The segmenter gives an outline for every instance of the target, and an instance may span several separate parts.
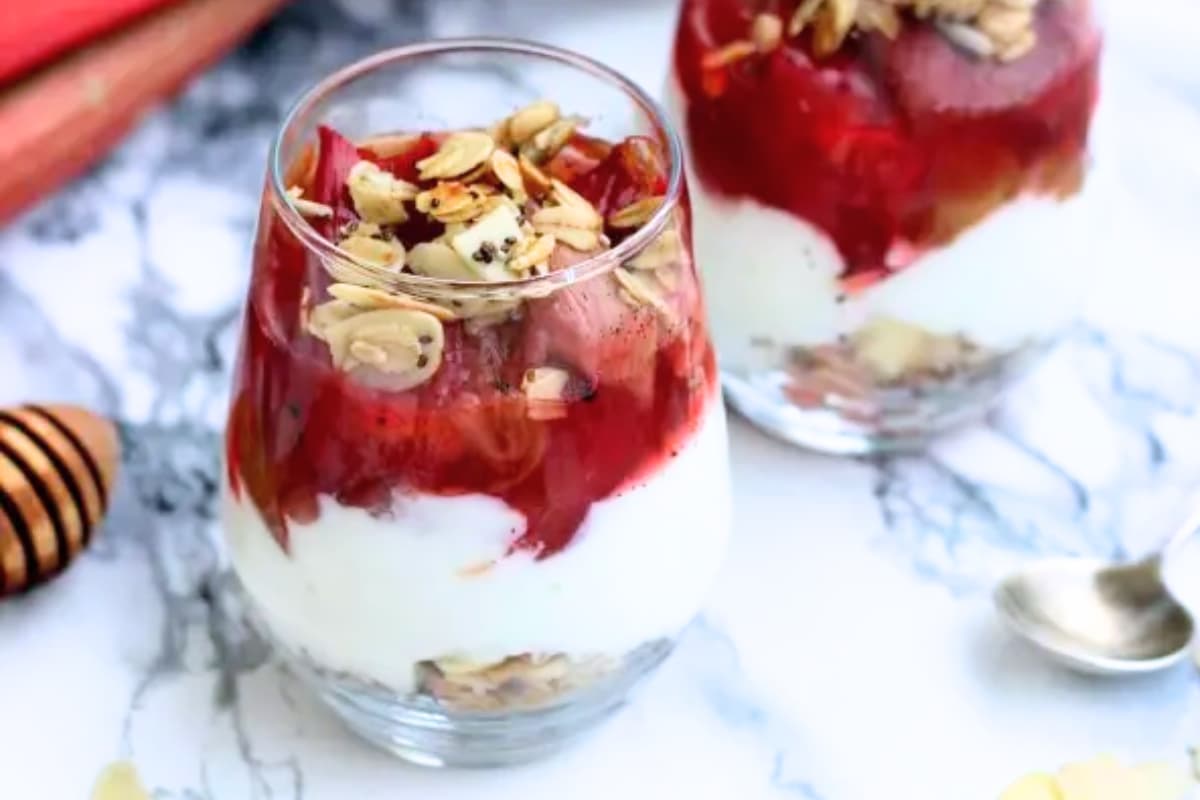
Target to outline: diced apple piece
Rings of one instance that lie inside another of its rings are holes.
[[[500,205],[466,229],[451,238],[450,243],[463,261],[486,280],[503,280],[510,277],[505,269],[511,247],[523,237],[518,218],[518,212],[509,205]]]

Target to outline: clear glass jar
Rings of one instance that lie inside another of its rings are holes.
[[[618,708],[634,685],[658,664],[699,609],[723,555],[731,521],[727,445],[715,360],[690,249],[689,213],[678,140],[654,102],[619,74],[582,57],[549,47],[496,40],[459,40],[418,45],[385,52],[333,75],[300,99],[273,145],[227,435],[223,527],[250,614],[296,670],[356,731],[406,759],[430,765],[496,765],[533,759],[562,746]],[[539,96],[587,116],[586,136],[576,126]],[[530,256],[547,235],[554,250]]]
[[[921,446],[930,435],[979,416],[1079,313],[1086,287],[1095,283],[1095,261],[1087,256],[1093,205],[1086,194],[1089,129],[1097,97],[1100,38],[1089,0],[803,0],[685,0],[677,33],[669,103],[682,131],[689,162],[698,260],[707,288],[726,396],[749,419],[786,440],[831,452],[858,453]]]

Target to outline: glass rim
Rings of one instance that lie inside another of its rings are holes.
[[[665,230],[683,194],[684,174],[682,145],[676,130],[660,103],[624,74],[596,60],[573,51],[543,43],[507,37],[464,37],[430,40],[383,50],[340,68],[304,91],[288,110],[271,145],[268,157],[271,199],[282,220],[301,243],[320,258],[349,262],[392,288],[406,288],[439,294],[461,292],[486,297],[552,291],[608,272],[633,258]],[[538,58],[568,66],[615,86],[634,101],[666,140],[669,161],[667,186],[662,204],[641,228],[612,248],[590,256],[563,270],[504,281],[473,281],[453,280],[384,270],[353,255],[321,236],[290,202],[284,178],[288,165],[283,163],[283,148],[288,134],[302,117],[322,100],[361,77],[386,66],[423,57],[456,53],[497,53]]]

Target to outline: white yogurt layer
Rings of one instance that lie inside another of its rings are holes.
[[[1077,317],[1088,287],[1097,280],[1096,261],[1088,252],[1094,215],[1087,193],[1062,201],[1029,195],[1001,208],[945,246],[929,252],[888,279],[839,304],[843,259],[826,233],[797,217],[746,199],[730,200],[707,191],[693,170],[691,186],[696,257],[704,276],[712,328],[724,364],[734,367],[754,364],[755,352],[750,340],[758,338],[783,345],[809,346],[829,342],[862,326],[873,317],[890,317],[939,334],[962,334],[983,347],[1008,352],[1033,339],[1053,333]],[[678,88],[668,89],[676,120],[683,120]]]
[[[1097,280],[1094,261],[1087,257],[1088,223],[1084,196],[1062,202],[1027,196],[999,210],[948,245],[928,253],[893,276],[842,302],[838,279],[845,264],[829,237],[806,221],[750,200],[725,201],[697,186],[692,189],[696,255],[704,276],[714,336],[723,359],[732,366],[751,362],[755,337],[781,344],[806,346],[830,342],[876,317],[890,317],[939,334],[960,334],[987,348],[1005,351],[1060,329],[1078,315],[1089,284]]]
[[[502,501],[485,495],[450,497],[415,495],[397,502],[393,519],[381,519],[322,497],[318,521],[308,525],[290,524],[290,553],[282,551],[247,498],[237,502],[227,489],[224,500],[224,524],[236,570],[276,636],[325,667],[386,684],[398,692],[412,691],[416,663],[449,655],[487,664],[521,652],[620,656],[647,642],[677,634],[697,613],[722,561],[732,519],[724,409],[715,396],[700,427],[681,451],[644,482],[593,505],[580,531],[565,550],[540,562],[525,553],[505,556],[511,541],[525,529],[525,518]]]

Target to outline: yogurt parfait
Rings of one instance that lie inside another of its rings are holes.
[[[692,168],[697,258],[705,279],[727,394],[737,408],[766,429],[795,442],[834,452],[863,452],[921,445],[931,434],[978,415],[1073,319],[1096,268],[1086,254],[1092,216],[1088,188],[1088,139],[1097,93],[1101,39],[1087,0],[685,0],[678,29],[670,94]]]
[[[691,232],[678,143],[652,101],[621,77],[592,62],[548,47],[483,40],[420,45],[383,54],[331,77],[299,102],[276,144],[259,230],[227,438],[223,527],[250,613],[294,667],[359,732],[405,758],[427,764],[491,765],[527,760],[559,747],[615,710],[697,613],[721,561],[730,524],[728,456],[715,361],[690,248]],[[519,73],[559,94],[535,100],[495,91],[478,103],[444,90],[437,118],[463,121],[437,127],[415,97],[464,71]]]

